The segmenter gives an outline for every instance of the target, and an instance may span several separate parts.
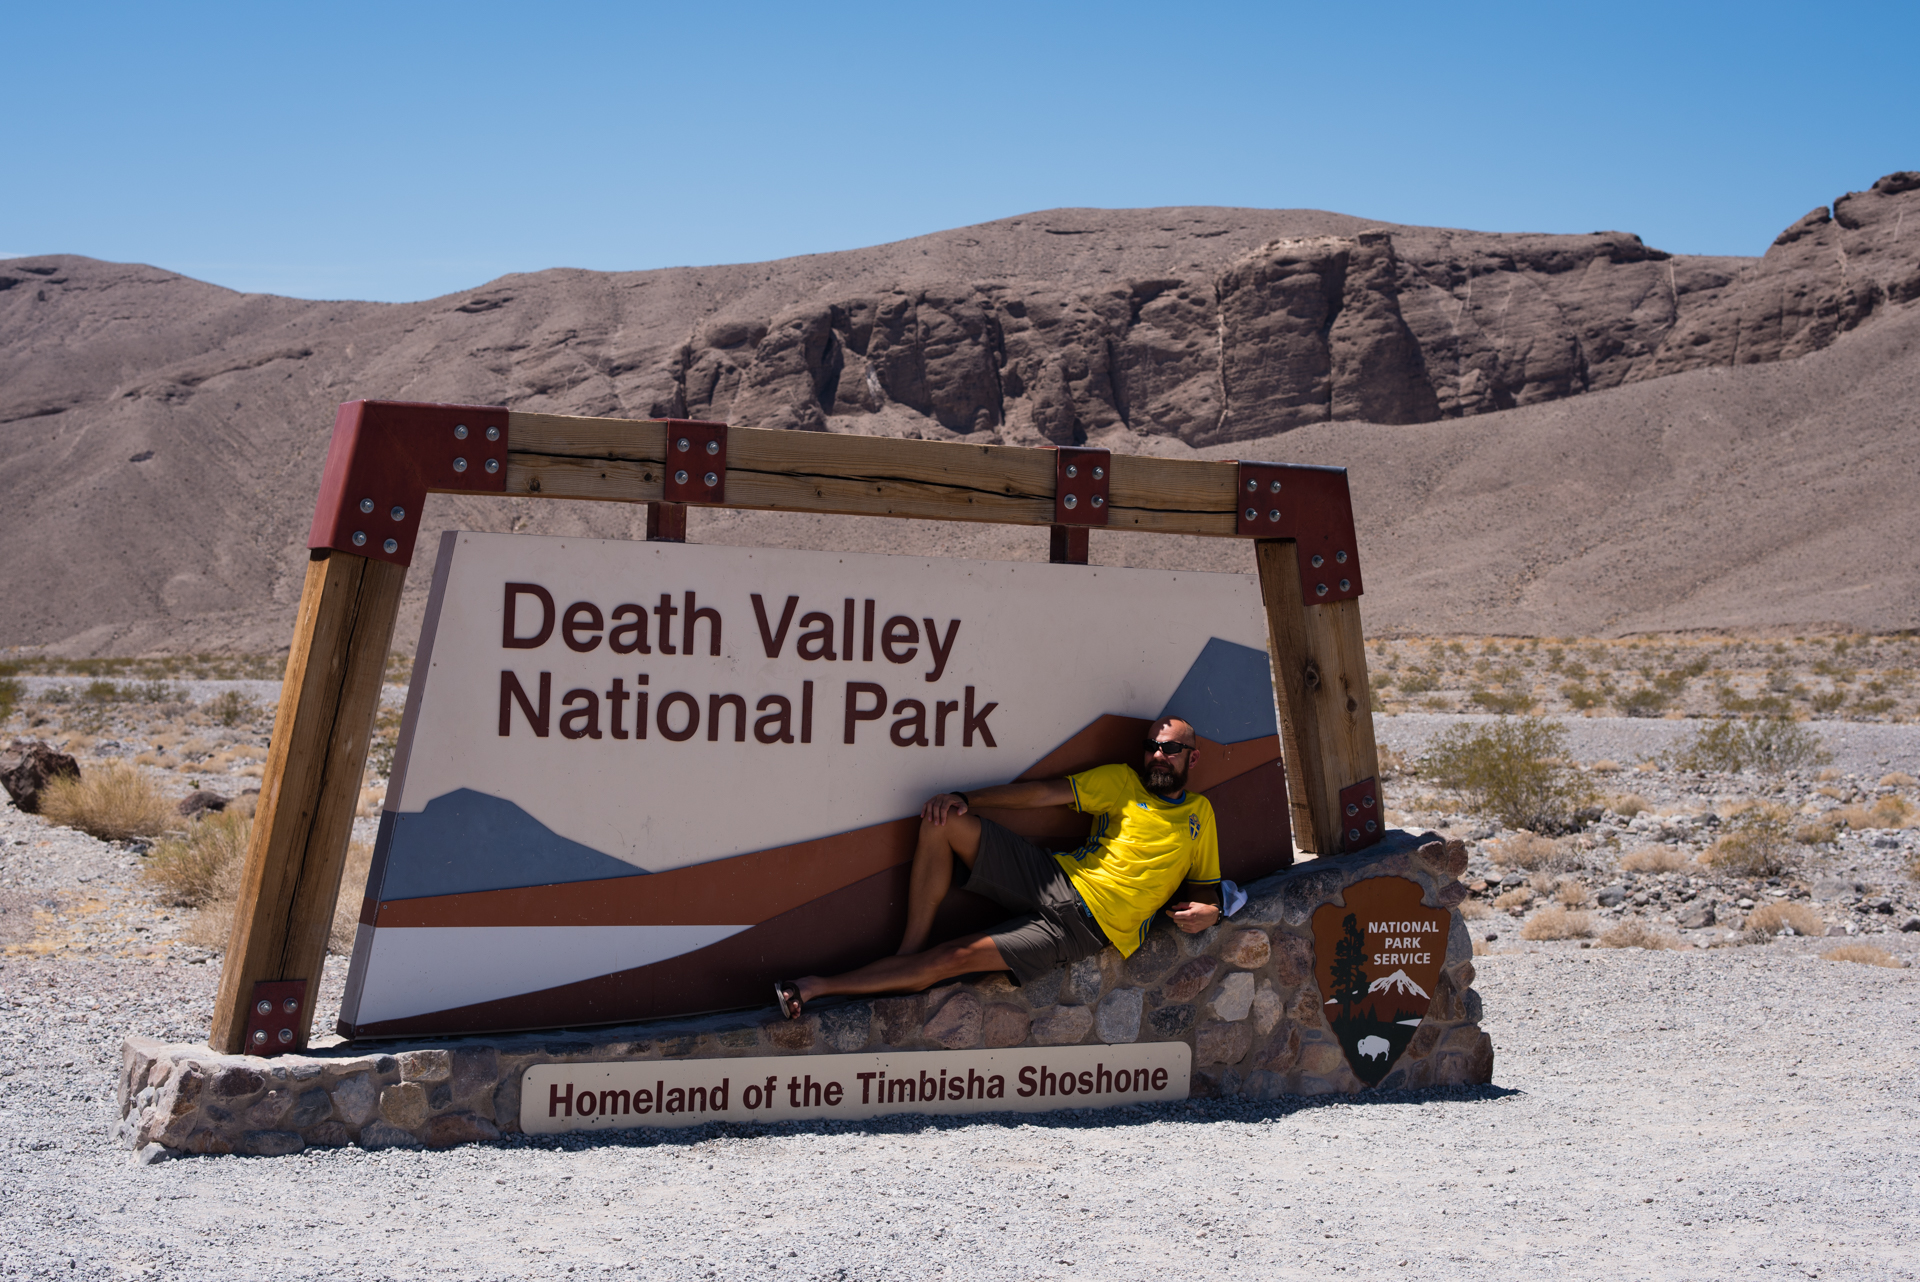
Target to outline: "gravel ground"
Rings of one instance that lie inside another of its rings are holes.
[[[631,1132],[422,1152],[312,1151],[287,1159],[189,1158],[142,1167],[108,1141],[120,1040],[127,1031],[180,1039],[204,1036],[218,959],[177,939],[182,922],[147,896],[137,880],[139,856],[4,808],[0,829],[0,1277],[553,1277],[615,1271],[671,1279],[764,1276],[847,1279],[1213,1276],[1494,1277],[1920,1277],[1919,972],[1823,961],[1830,940],[1785,938],[1763,946],[1646,952],[1543,942],[1478,958],[1480,990],[1498,1055],[1494,1086],[1331,1101],[1201,1102],[1049,1116]],[[1890,932],[1874,941],[1902,958],[1920,957],[1920,937]],[[337,1002],[341,965],[334,960],[322,1004]],[[1385,739],[1413,718],[1382,719]]]

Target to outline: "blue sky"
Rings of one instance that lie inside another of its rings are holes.
[[[0,254],[65,252],[151,263],[232,287],[313,297],[415,300],[473,286],[503,273],[559,266],[624,269],[765,259],[867,245],[1048,207],[1198,205],[1324,208],[1394,222],[1557,232],[1624,229],[1672,252],[1755,254],[1806,210],[1897,168],[1920,168],[1920,80],[1908,65],[1920,39],[1920,5],[1871,2],[1827,10],[1800,4],[1241,4],[563,4],[101,5],[10,5],[0,97]]]

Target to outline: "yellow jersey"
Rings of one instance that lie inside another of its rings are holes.
[[[1184,882],[1216,886],[1221,878],[1216,824],[1209,800],[1189,791],[1172,802],[1148,790],[1133,767],[1115,763],[1070,776],[1075,809],[1097,817],[1086,843],[1072,852],[1055,856],[1102,930],[1124,957],[1133,953],[1144,939],[1155,913],[1168,902]]]

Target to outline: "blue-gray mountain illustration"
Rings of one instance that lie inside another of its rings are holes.
[[[554,884],[648,874],[645,870],[560,836],[511,801],[463,787],[430,800],[421,812],[395,814],[379,897],[383,901]]]
[[[1163,709],[1161,716],[1177,716],[1189,722],[1199,735],[1222,745],[1278,734],[1278,727],[1269,656],[1265,651],[1211,637]]]

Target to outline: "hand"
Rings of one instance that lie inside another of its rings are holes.
[[[1185,933],[1200,933],[1215,924],[1220,919],[1220,910],[1217,905],[1191,902],[1169,904],[1166,910],[1168,914]]]
[[[943,793],[935,796],[924,804],[922,814],[923,820],[935,826],[943,826],[948,819],[956,815],[968,813],[969,806],[959,795],[951,793]]]

